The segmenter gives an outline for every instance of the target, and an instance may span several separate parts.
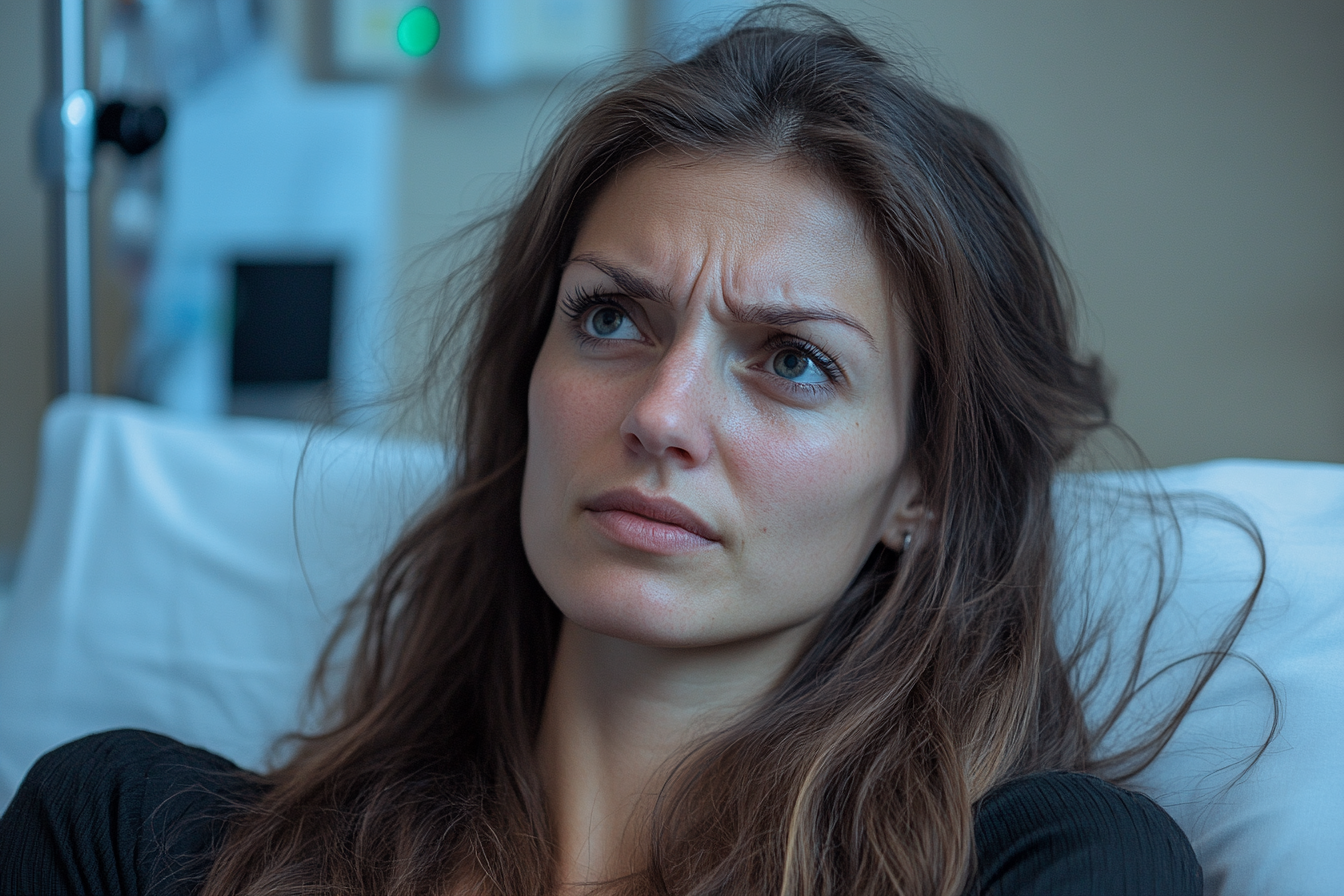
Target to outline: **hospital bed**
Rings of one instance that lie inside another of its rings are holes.
[[[309,428],[281,421],[185,418],[122,399],[70,395],[54,403],[44,422],[38,495],[7,612],[0,624],[0,807],[6,803],[34,758],[56,745],[92,731],[129,726],[158,730],[258,769],[283,757],[274,745],[281,734],[314,723],[303,711],[306,680],[344,602],[358,589],[406,520],[441,490],[449,460],[441,448],[353,431]],[[1170,597],[1153,635],[1146,668],[1153,671],[1210,643],[1259,576],[1259,553],[1248,532],[1226,519],[1224,497],[1246,512],[1262,532],[1268,566],[1262,593],[1231,658],[1216,672],[1166,750],[1132,783],[1158,800],[1188,833],[1205,870],[1207,893],[1227,895],[1339,893],[1344,874],[1344,466],[1263,461],[1219,461],[1141,476],[1116,474],[1061,476],[1057,499],[1064,574],[1059,635],[1066,650],[1088,622],[1107,615],[1116,651],[1131,642],[1160,592]],[[1121,747],[1145,731],[1145,713],[1165,704],[1187,683],[1198,663],[1186,662],[1157,677],[1109,737],[1107,747]],[[1141,489],[1146,494],[1199,492],[1206,497],[1177,501],[1179,530],[1145,501],[1107,499]],[[1090,712],[1099,712],[1120,685],[1119,666],[1103,673]],[[1276,734],[1257,762],[1247,765],[1270,733]]]

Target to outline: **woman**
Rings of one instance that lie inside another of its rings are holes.
[[[444,498],[403,537],[346,623],[363,626],[331,724],[270,775],[243,775],[223,760],[141,732],[103,734],[52,753],[34,768],[0,829],[10,840],[10,885],[97,880],[107,890],[186,893],[728,893],[1199,892],[1200,872],[1185,837],[1153,802],[1078,771],[1125,772],[1098,755],[1053,632],[1052,476],[1083,438],[1110,421],[1098,363],[1077,359],[1064,281],[1003,142],[983,120],[933,97],[845,28],[818,14],[754,14],[685,63],[667,64],[601,93],[562,130],[503,226],[461,335],[444,338],[441,361],[462,351],[460,465]]]

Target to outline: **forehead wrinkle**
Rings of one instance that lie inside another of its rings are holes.
[[[835,322],[848,326],[860,334],[873,348],[878,347],[872,333],[852,316],[832,307],[820,305],[770,303],[743,304],[734,299],[729,288],[724,288],[719,291],[721,299],[734,319],[742,323],[780,327],[809,322]],[[623,294],[653,301],[668,307],[674,304],[669,292],[649,279],[611,262],[594,253],[585,252],[572,257],[565,266],[577,262],[589,264],[611,279]]]

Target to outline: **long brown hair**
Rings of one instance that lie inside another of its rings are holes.
[[[606,885],[629,894],[956,894],[974,867],[972,820],[975,801],[1007,778],[1040,769],[1103,770],[1122,778],[1126,768],[1100,763],[1051,620],[1057,586],[1051,486],[1059,466],[1089,433],[1111,422],[1101,368],[1075,351],[1071,296],[1005,143],[983,119],[940,99],[835,20],[808,10],[754,12],[684,62],[666,62],[600,92],[561,130],[500,228],[478,287],[463,303],[466,325],[444,339],[442,353],[463,350],[458,465],[442,499],[404,535],[346,619],[359,635],[330,724],[271,775],[265,798],[240,813],[213,867],[205,893],[541,894],[553,889],[554,847],[533,752],[561,619],[524,560],[519,519],[529,377],[549,323],[560,270],[587,209],[615,173],[654,152],[798,159],[851,197],[896,284],[918,353],[909,447],[932,516],[929,531],[900,556],[879,546],[784,681],[755,711],[682,757],[653,814],[648,869]],[[1170,734],[1172,721],[1131,764],[1143,764]]]

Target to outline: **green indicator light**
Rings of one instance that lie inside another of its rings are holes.
[[[433,49],[440,35],[440,26],[438,18],[432,10],[424,6],[418,6],[407,12],[400,21],[397,28],[397,41],[400,48],[410,56],[423,56]]]

